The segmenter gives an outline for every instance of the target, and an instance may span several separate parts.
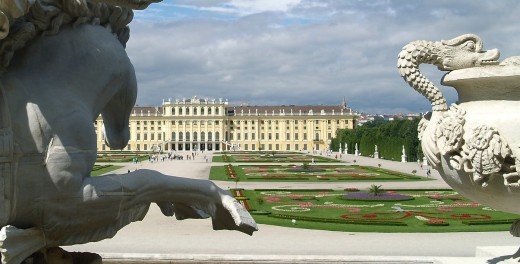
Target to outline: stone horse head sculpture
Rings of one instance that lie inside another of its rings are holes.
[[[151,2],[143,0],[7,0],[0,3],[0,23],[3,33],[0,37],[0,153],[0,248],[3,263],[19,263],[34,252],[47,248],[97,241],[114,236],[119,229],[144,217],[151,203],[157,203],[164,214],[178,219],[212,217],[214,229],[229,229],[251,234],[258,228],[250,215],[230,194],[209,181],[188,179],[164,175],[154,171],[141,170],[124,175],[110,175],[99,177],[89,177],[96,158],[96,137],[93,122],[101,113],[105,124],[106,143],[113,149],[124,149],[129,139],[129,117],[137,96],[137,86],[134,70],[124,48],[129,35],[128,25],[133,15],[131,8],[142,8]]]

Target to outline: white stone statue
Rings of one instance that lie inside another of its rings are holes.
[[[407,83],[431,102],[433,111],[424,117],[419,124],[419,135],[423,151],[428,162],[432,167],[438,170],[445,181],[458,192],[471,199],[499,210],[520,214],[518,203],[520,199],[520,135],[518,131],[520,124],[520,103],[520,59],[516,57],[510,58],[499,64],[499,51],[495,49],[484,52],[482,40],[476,35],[466,34],[447,41],[436,42],[424,41],[414,41],[405,46],[399,54],[397,64],[401,75]],[[450,71],[442,78],[442,84],[454,87],[458,93],[458,101],[449,108],[440,90],[430,81],[419,72],[419,65],[423,63],[434,64],[441,70]],[[518,237],[519,224],[515,224],[511,232]]]
[[[379,146],[375,145],[374,156],[375,159],[379,159],[378,147]]]
[[[355,156],[358,156],[359,154],[358,145],[356,142],[355,147]]]
[[[403,144],[402,149],[402,153],[401,158],[402,158],[401,162],[405,163],[406,161],[406,157],[407,159],[405,148]]]
[[[2,31],[0,42],[0,150],[0,248],[2,263],[17,264],[36,251],[60,246],[97,241],[114,236],[119,229],[132,222],[143,219],[151,203],[157,203],[164,215],[179,219],[212,217],[214,229],[230,229],[252,234],[257,228],[253,218],[230,194],[209,181],[189,179],[164,175],[154,171],[140,170],[128,174],[89,177],[96,158],[96,136],[92,122],[102,113],[105,127],[106,144],[113,149],[123,149],[129,141],[129,116],[136,100],[137,86],[134,70],[124,48],[129,36],[128,24],[134,15],[130,8],[143,7],[154,1],[138,0],[0,0],[0,23]]]
[[[345,148],[344,146],[345,152],[345,154],[348,154],[348,145],[349,144],[345,143]]]

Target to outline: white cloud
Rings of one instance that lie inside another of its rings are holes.
[[[408,42],[419,39],[432,40],[448,39],[469,32],[480,35],[485,43],[485,48],[499,48],[504,57],[520,54],[520,47],[514,44],[520,41],[520,28],[516,26],[520,3],[515,0],[489,3],[485,0],[449,1],[338,1],[334,0],[268,1],[174,1],[174,6],[189,4],[193,10],[220,8],[243,14],[233,19],[224,19],[210,12],[195,16],[190,13],[176,13],[172,20],[136,20],[131,24],[132,33],[127,50],[135,66],[140,88],[138,99],[139,104],[159,104],[162,98],[188,98],[194,95],[216,98],[227,98],[233,102],[245,101],[258,104],[339,104],[344,95],[355,109],[368,112],[411,112],[426,111],[430,109],[428,101],[414,91],[400,78],[395,66],[397,53]],[[424,74],[438,84],[442,74],[436,68],[423,66]],[[451,102],[457,99],[452,88],[441,88]]]

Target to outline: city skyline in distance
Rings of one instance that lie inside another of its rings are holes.
[[[174,1],[166,0],[143,11],[136,11],[134,21],[130,24],[131,36],[126,48],[135,68],[139,86],[138,105],[158,105],[166,98],[190,98],[195,95],[201,98],[228,98],[231,105],[246,103],[258,105],[338,105],[345,96],[348,105],[358,112],[373,113],[413,113],[430,111],[429,102],[405,83],[399,75],[396,66],[397,55],[403,46],[411,41],[421,39],[434,41],[451,38],[466,33],[473,33],[482,37],[485,49],[497,48],[502,52],[501,59],[520,54],[517,44],[520,33],[516,16],[520,8],[520,2],[510,0],[493,2],[480,0],[472,1],[402,1],[250,0]],[[452,88],[440,86],[439,82],[443,74],[434,67],[425,65],[420,68],[424,74],[440,87],[451,104],[458,97]]]

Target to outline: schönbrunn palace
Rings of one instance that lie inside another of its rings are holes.
[[[195,151],[199,150],[212,151],[238,150],[249,151],[256,151],[260,150],[275,151],[327,150],[329,146],[330,141],[336,134],[336,129],[353,129],[356,124],[356,116],[346,104],[345,100],[340,104],[336,105],[274,106],[230,106],[226,100],[204,99],[193,97],[189,99],[163,101],[162,106],[152,107],[135,106],[130,117],[130,139],[128,145],[124,150],[131,151]],[[97,151],[106,151],[111,150],[105,145],[103,129],[103,121],[100,115],[94,123],[97,135]]]

